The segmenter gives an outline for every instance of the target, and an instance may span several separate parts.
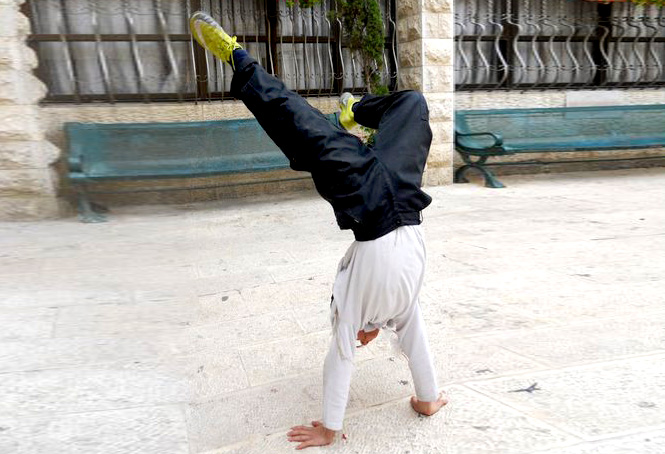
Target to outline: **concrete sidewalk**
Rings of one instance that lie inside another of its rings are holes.
[[[330,207],[312,194],[172,207],[114,208],[109,224],[85,225],[74,220],[0,225],[0,454],[253,454],[293,452],[284,435],[290,426],[320,418],[322,365],[329,337],[328,303],[336,266],[353,237],[337,229]],[[344,432],[347,440],[309,453],[580,454],[661,454],[665,452],[665,168],[505,177],[506,189],[492,190],[473,184],[428,189],[435,202],[424,213],[429,265],[422,301],[441,384],[452,399],[446,410],[431,418],[417,418],[407,404],[413,386],[406,362],[393,354],[385,337],[359,351]]]

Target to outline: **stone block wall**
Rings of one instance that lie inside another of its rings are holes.
[[[40,123],[40,110],[37,104],[47,91],[45,87],[31,72],[37,65],[37,60],[33,51],[25,43],[26,36],[29,32],[29,21],[18,9],[25,0],[0,0],[0,220],[25,220],[57,217],[61,212],[61,204],[56,195],[57,180],[52,167],[60,153],[59,149],[45,139]]]
[[[423,92],[430,108],[430,119],[433,136],[432,146],[424,178],[424,185],[439,185],[452,183],[453,167],[453,98],[454,94],[453,67],[454,32],[453,23],[453,0],[397,0],[397,19],[399,46],[400,89],[414,89]]]

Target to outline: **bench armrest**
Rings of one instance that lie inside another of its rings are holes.
[[[495,141],[495,143],[490,148],[499,147],[503,145],[503,137],[499,134],[498,134],[491,132],[468,133],[461,133],[457,132],[456,135],[463,137],[484,136],[491,136]]]

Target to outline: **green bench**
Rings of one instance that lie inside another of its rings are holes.
[[[106,191],[90,191],[89,186],[94,183],[109,181],[206,177],[225,174],[257,172],[288,168],[289,161],[263,130],[255,119],[169,123],[140,123],[124,124],[66,123],[65,130],[68,142],[68,176],[77,193],[80,217],[83,222],[105,222],[104,208],[90,200],[90,194],[110,192]],[[177,188],[148,189],[148,190],[201,189],[191,187]],[[133,189],[115,192],[138,192]]]
[[[464,175],[469,169],[475,169],[482,173],[487,187],[500,188],[504,186],[487,167],[500,164],[486,164],[489,158],[524,153],[593,151],[610,151],[630,149],[665,147],[665,105],[642,105],[638,106],[610,106],[563,108],[508,109],[496,110],[461,110],[455,112],[455,145],[465,164],[455,172],[454,181],[458,183],[468,182]],[[544,163],[537,160],[525,163]]]

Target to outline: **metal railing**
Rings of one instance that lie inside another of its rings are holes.
[[[231,69],[195,43],[188,30],[188,17],[195,9],[210,12],[268,71],[282,79],[288,87],[306,96],[330,96],[346,91],[361,92],[366,90],[362,76],[360,56],[350,52],[342,38],[344,34],[342,22],[330,18],[329,11],[336,8],[336,0],[326,0],[310,9],[290,6],[281,0],[31,0],[22,6],[32,23],[32,34],[27,38],[41,61],[36,73],[48,86],[48,94],[44,102],[103,102],[112,103],[124,101],[192,101],[230,98]],[[395,0],[380,0],[386,37],[382,80],[392,90],[396,89],[397,78]]]
[[[632,3],[607,4],[580,0],[561,1],[531,0],[458,0],[455,5],[456,49],[455,69],[457,90],[538,89],[639,88],[665,86],[665,9],[654,6],[638,6]]]

